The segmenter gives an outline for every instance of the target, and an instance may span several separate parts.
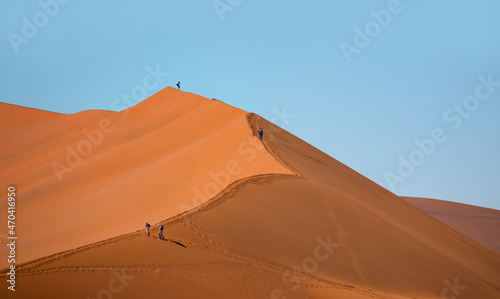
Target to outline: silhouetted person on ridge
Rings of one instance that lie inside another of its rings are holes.
[[[163,227],[164,229],[163,225],[159,224],[158,223],[159,229],[159,238],[161,239],[165,239],[163,235]]]
[[[179,91],[180,89],[180,81],[178,81],[176,85],[178,88]]]
[[[150,235],[149,228],[150,228],[150,224],[146,221],[145,223],[145,227],[148,237]]]
[[[263,129],[261,125],[258,129],[258,135],[260,140],[262,141],[263,133]]]

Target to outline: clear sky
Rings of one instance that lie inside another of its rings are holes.
[[[183,90],[218,99],[245,110],[257,113],[281,126],[384,187],[399,195],[435,198],[500,209],[500,2],[496,0],[469,1],[461,0],[430,1],[404,0],[341,1],[323,0],[300,1],[226,0],[185,1],[153,0],[144,1],[43,0],[39,1],[0,1],[0,101],[64,113],[72,113],[88,109],[120,110],[127,107],[121,95],[130,96],[133,104],[180,80]]]

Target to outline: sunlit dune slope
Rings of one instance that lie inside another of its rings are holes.
[[[497,252],[500,252],[500,211],[492,209],[441,200],[423,198],[403,197],[408,202],[439,220],[461,233],[475,241]]]
[[[135,230],[147,221],[153,224],[204,202],[235,180],[262,173],[286,173],[290,172],[273,159],[252,134],[247,124],[245,112],[220,102],[170,88],[166,88],[138,105],[121,112],[87,111],[71,115],[65,115],[3,104],[0,137],[6,152],[2,151],[0,182],[5,191],[10,184],[16,185],[18,201],[18,263],[98,241]],[[0,211],[6,220],[6,199],[0,200]],[[5,256],[8,248],[0,247],[0,256]],[[7,259],[0,259],[0,267],[6,266]],[[0,233],[8,229],[3,226]]]

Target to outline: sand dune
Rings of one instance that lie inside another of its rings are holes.
[[[500,211],[492,209],[441,200],[422,198],[402,197],[408,202],[446,224],[461,233],[475,241],[495,251],[500,253]]]
[[[93,111],[70,116],[16,107],[16,114],[32,114],[36,122],[27,122],[30,117],[3,119],[18,131],[17,135],[2,127],[2,142],[36,133],[42,136],[28,144],[16,140],[2,161],[2,186],[15,183],[19,191],[19,201],[24,207],[19,213],[19,243],[18,284],[15,298],[340,298],[453,298],[500,298],[500,255],[478,244],[301,140],[261,118],[216,101],[168,88],[136,106],[121,112]],[[102,140],[71,172],[62,174],[62,181],[52,168],[53,161],[64,161],[67,146],[77,148],[85,130],[96,130],[104,117],[115,127],[104,133]],[[141,229],[144,220],[164,223],[167,240],[159,240],[156,226],[149,237]],[[259,124],[265,127],[264,142],[260,142],[254,135]],[[0,280],[1,294],[6,290],[5,275]],[[59,128],[58,123],[68,123],[67,128]],[[0,210],[6,209],[3,197]],[[45,132],[47,128],[61,132]]]
[[[147,220],[154,224],[209,199],[232,181],[260,173],[289,172],[268,155],[248,129],[245,112],[217,101],[210,101],[197,95],[180,93],[170,87],[125,112],[90,111],[69,115],[63,115],[25,108],[23,117],[18,117],[16,111],[6,112],[2,120],[10,128],[2,129],[2,139],[7,139],[8,150],[17,154],[6,154],[2,160],[0,181],[6,190],[8,184],[15,184],[19,190],[18,195],[23,204],[23,211],[19,218],[18,233],[24,237],[19,240],[20,262],[26,261],[98,241],[132,231]],[[0,210],[6,213],[6,202],[2,201]],[[0,259],[0,267],[6,266],[6,259]],[[8,130],[17,123],[20,127],[15,130]],[[6,254],[6,248],[0,248],[0,255]],[[11,110],[21,110],[20,106]]]

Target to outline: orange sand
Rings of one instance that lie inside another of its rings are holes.
[[[455,281],[467,288],[460,290],[460,298],[500,298],[500,255],[476,243],[301,140],[255,115],[203,97],[167,88],[136,106],[121,112],[89,111],[71,115],[63,115],[3,104],[1,110],[0,137],[3,143],[1,186],[5,190],[10,183],[18,188],[18,241],[17,292],[6,292],[5,268],[0,274],[0,293],[15,298],[250,298],[443,298],[454,296],[447,283]],[[86,138],[82,131],[107,129],[101,141],[60,181],[52,168],[53,161],[64,162],[68,147],[75,148]],[[144,221],[164,223],[167,241],[158,240],[156,225],[148,238],[142,229]],[[254,135],[259,124],[265,127],[263,144]],[[6,211],[6,197],[0,200],[0,213]],[[0,256],[6,256],[7,248],[0,248]],[[0,259],[0,267],[7,266],[6,259]]]

